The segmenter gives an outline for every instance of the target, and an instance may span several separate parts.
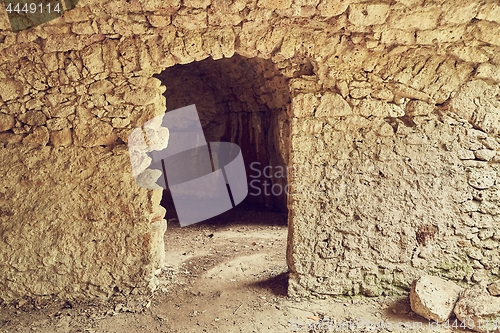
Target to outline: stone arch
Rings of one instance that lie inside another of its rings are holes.
[[[154,287],[154,272],[162,262],[156,245],[161,243],[160,193],[136,188],[131,176],[125,143],[129,130],[165,111],[162,84],[151,75],[176,64],[241,55],[270,59],[289,80],[291,102],[290,164],[309,166],[290,182],[303,191],[290,200],[289,259],[292,294],[386,294],[403,292],[415,276],[430,272],[457,280],[484,281],[499,275],[498,242],[498,140],[500,109],[498,105],[500,26],[495,3],[474,1],[462,4],[440,0],[422,6],[419,1],[373,2],[316,0],[301,1],[281,0],[235,1],[230,4],[222,0],[141,0],[99,2],[88,0],[49,23],[19,32],[11,32],[5,11],[0,12],[0,143],[0,175],[7,175],[0,190],[0,245],[1,299],[12,300],[27,295],[47,296],[53,294],[67,298],[108,296],[115,289],[126,291]],[[440,248],[456,255],[448,262],[431,260]],[[439,234],[421,235],[437,226]],[[312,197],[307,186],[312,186],[320,196]]]

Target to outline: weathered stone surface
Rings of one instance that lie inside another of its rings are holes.
[[[78,22],[83,22],[88,20],[89,18],[90,12],[88,8],[84,7],[77,7],[69,11],[65,11],[63,17],[65,22],[69,23]]]
[[[193,11],[184,11],[179,13],[179,15],[175,16],[172,21],[172,24],[180,29],[193,30],[202,29],[207,27],[207,15],[206,11],[202,10],[197,10]]]
[[[50,141],[51,143],[54,147],[67,146],[71,145],[73,141],[72,134],[72,130],[68,128],[67,129],[63,129],[58,131],[54,131],[50,133]]]
[[[485,147],[492,150],[500,150],[500,143],[496,140],[490,137],[486,137],[482,142]]]
[[[328,94],[323,95],[317,108],[315,113],[316,117],[329,117],[346,116],[352,114],[352,108],[340,95],[336,94],[326,93]]]
[[[142,2],[142,9],[145,11],[161,11],[163,10],[168,12],[173,10],[179,8],[180,4],[180,0],[145,0],[143,1]]]
[[[381,136],[388,137],[395,135],[393,127],[387,123],[383,122],[381,126],[377,133]]]
[[[156,184],[156,183],[158,179],[162,176],[162,172],[159,170],[145,169],[142,173],[135,177],[135,178],[137,185],[143,188],[155,190],[160,189],[160,190],[163,188]]]
[[[112,118],[111,124],[113,127],[114,128],[127,128],[130,123],[130,120],[125,118]]]
[[[457,318],[466,326],[474,331],[483,333],[490,332],[498,332],[499,330],[498,323],[500,319],[500,297],[491,296],[485,287],[480,285],[477,285],[464,291],[455,306],[454,311]]]
[[[75,46],[79,44],[79,41],[77,36],[69,34],[65,35],[58,35],[50,36],[45,40],[44,51],[48,53],[53,52],[62,51],[62,52],[71,50],[75,48]]]
[[[166,255],[164,235],[167,229],[167,222],[164,218],[166,211],[162,206],[157,205],[157,209],[154,216],[152,217],[150,225],[151,243],[151,265],[154,269],[153,273],[157,274],[161,273],[162,269],[165,265],[165,259]],[[153,285],[154,287],[155,280],[153,279],[148,286],[151,290]]]
[[[495,296],[500,296],[500,280],[498,280],[494,282],[490,284],[489,284],[487,288],[490,295]]]
[[[473,151],[466,149],[459,149],[457,153],[457,157],[461,160],[474,160],[476,157]]]
[[[483,161],[488,161],[492,160],[495,156],[496,155],[496,151],[488,149],[482,149],[474,151],[474,154],[477,159]]]
[[[22,140],[23,144],[29,147],[36,147],[43,146],[47,145],[47,144],[49,140],[49,133],[48,129],[44,126],[36,126],[38,127],[33,127],[33,129],[31,133]]]
[[[211,4],[211,1],[209,0],[185,0],[184,3],[185,6],[195,8],[205,8]]]
[[[169,132],[168,128],[162,127],[161,126],[162,117],[160,116],[149,121],[144,124],[143,128],[144,134],[147,138],[148,149],[153,150],[161,151],[161,150],[166,148],[168,144]]]
[[[477,189],[486,189],[491,187],[496,183],[497,174],[495,170],[487,169],[475,169],[470,172],[469,177],[468,184]]]
[[[22,142],[22,141],[25,136],[26,135],[20,135],[13,133],[7,132],[3,132],[5,133],[0,133],[0,143],[9,145],[14,144],[16,144]]]
[[[382,43],[389,44],[399,44],[406,45],[415,44],[416,42],[415,33],[408,31],[397,29],[392,29],[390,30],[386,30],[382,32],[381,41]]]
[[[482,79],[491,80],[492,82],[499,83],[500,81],[500,66],[496,66],[488,63],[483,63],[478,67],[476,72],[476,76],[478,79]]]
[[[403,30],[425,30],[434,29],[437,25],[438,18],[441,14],[441,7],[437,6],[429,6],[425,8],[421,8],[417,7],[410,10],[404,11],[399,11],[393,14],[389,20],[389,23],[392,28]]]
[[[1,97],[3,101],[7,101],[15,99],[20,97],[23,96],[23,87],[22,83],[14,80],[7,80],[3,79],[5,80],[0,80],[0,97]]]
[[[154,27],[165,27],[169,25],[171,21],[169,16],[153,15],[149,15],[148,18],[149,23]]]
[[[416,37],[416,43],[421,45],[441,43],[451,43],[459,41],[462,37],[465,32],[465,27],[461,26],[454,28],[449,28],[441,30],[422,30],[417,32]]]
[[[147,149],[138,149],[130,148],[130,159],[133,173],[135,178],[142,174],[151,164],[152,160],[147,154],[146,156]],[[128,144],[132,146],[137,147],[136,142],[134,142],[134,136],[128,136]]]
[[[29,111],[25,113],[20,115],[19,115],[17,119],[18,119],[22,122],[28,125],[43,125],[46,123],[47,117],[40,111]]]
[[[475,47],[454,46],[451,50],[451,54],[464,61],[481,63],[486,62],[490,59],[489,58],[486,53],[482,50]]]
[[[318,6],[317,8],[318,8],[320,15],[328,17],[337,16],[345,12],[350,4],[351,0],[344,0],[334,1],[322,0]]]
[[[292,0],[258,0],[257,5],[264,8],[269,9],[275,10],[276,9],[285,9],[290,7],[292,3]]]
[[[88,93],[91,94],[102,94],[109,93],[113,90],[114,86],[113,83],[107,80],[101,80],[91,84],[89,87]]]
[[[477,15],[478,11],[479,4],[475,2],[465,3],[467,2],[461,3],[449,2],[444,4],[443,8],[443,12],[441,18],[441,24],[443,25],[447,24],[454,25],[465,24],[471,21],[474,17],[479,18]]]
[[[254,0],[250,1],[166,0],[118,1],[76,7],[53,22],[18,34],[11,31],[5,14],[0,25],[0,151],[6,149],[3,168],[16,169],[19,145],[36,147],[31,161],[42,165],[46,176],[31,187],[31,197],[46,195],[60,171],[48,168],[48,160],[76,158],[79,145],[96,155],[78,170],[97,167],[115,145],[126,141],[134,128],[165,112],[167,102],[178,107],[189,104],[212,105],[201,112],[204,126],[212,125],[207,138],[243,140],[248,159],[266,163],[307,167],[311,170],[289,181],[293,188],[301,189],[295,196],[264,199],[286,203],[290,213],[290,236],[288,254],[291,293],[307,295],[313,290],[319,294],[396,294],[404,292],[416,277],[431,272],[458,281],[486,281],[499,272],[498,243],[500,233],[493,229],[500,215],[498,186],[500,115],[499,89],[500,31],[498,3],[404,0],[399,1],[307,0]],[[86,274],[75,264],[41,288],[31,291],[27,272],[17,279],[18,267],[5,260],[0,275],[0,298],[11,299],[17,296],[70,293],[69,284],[77,294],[91,298],[115,284],[138,285],[152,281],[148,261],[120,259],[121,248],[109,247],[107,263],[87,247],[87,255],[75,253],[75,258],[91,259]],[[148,206],[139,187],[115,187],[137,197],[130,209],[119,198],[117,202],[131,213],[124,221],[103,212],[115,212],[111,199],[100,205],[91,201],[100,194],[85,197],[82,188],[94,188],[94,180],[64,173],[64,183],[90,202],[76,209],[66,196],[56,208],[57,198],[52,195],[51,208],[37,208],[43,225],[59,218],[50,212],[58,211],[65,221],[79,221],[77,228],[91,220],[111,235],[120,223],[134,236],[126,251],[161,258],[161,233],[165,226],[157,215],[149,222],[140,207]],[[0,249],[21,248],[18,262],[32,260],[21,268],[38,277],[52,276],[58,265],[41,265],[24,250],[38,241],[38,235],[24,234]],[[150,77],[180,63],[201,69],[205,58],[217,59],[222,65],[210,65],[204,77],[197,70],[170,78],[163,85],[184,97],[165,102],[162,82]],[[0,206],[17,207],[14,223],[35,216],[20,197],[9,196]],[[143,156],[147,148],[125,160],[144,171],[151,161]],[[48,263],[67,249],[52,243],[53,252],[34,247]],[[157,147],[163,147],[166,130],[146,128]],[[120,173],[96,172],[111,184],[124,174]],[[144,247],[132,225],[132,219],[152,246]],[[180,79],[192,75],[206,81],[188,85]],[[64,244],[79,247],[78,240],[68,234]],[[38,153],[49,143],[54,157]],[[98,276],[103,266],[114,278]],[[6,183],[15,184],[18,179],[7,173]],[[115,239],[118,245],[125,230],[120,229]],[[275,179],[283,187],[289,180]],[[49,240],[56,236],[43,229]],[[334,256],[342,253],[341,264]]]
[[[13,128],[15,124],[15,119],[13,115],[6,114],[4,113],[0,113],[0,132],[9,130]]]
[[[482,80],[474,80],[465,84],[460,90],[451,100],[450,105],[453,110],[472,124],[485,132],[495,134],[500,132],[500,106],[495,96],[499,93],[499,87],[491,85]]]
[[[410,303],[412,311],[427,319],[435,321],[440,323],[445,321],[452,315],[455,304],[459,298],[461,288],[453,282],[444,280],[441,278],[433,276],[423,276],[416,280],[412,285],[410,292]]]
[[[392,101],[394,97],[394,95],[392,91],[384,88],[385,89],[382,89],[376,90],[371,93],[371,97],[385,101]]]
[[[87,147],[91,147],[101,145],[111,145],[116,141],[117,137],[113,130],[113,127],[109,124],[98,119],[88,118],[84,121],[80,121],[76,122],[74,126],[75,136],[75,144],[79,146]]]
[[[74,23],[71,28],[71,31],[76,34],[90,35],[91,34],[97,33],[97,32],[93,25],[89,22],[77,22],[79,23]]]
[[[476,26],[478,29],[479,34],[478,39],[493,45],[500,46],[500,34],[499,36],[500,29],[500,25],[499,23],[483,20],[481,21],[476,21]]]
[[[52,117],[60,118],[64,118],[74,114],[75,112],[75,106],[73,105],[68,105],[64,106],[56,106],[53,108],[52,108],[50,112]]]
[[[479,11],[476,16],[477,19],[482,20],[492,21],[495,22],[500,23],[500,7],[498,6],[494,3],[484,3],[479,10]]]
[[[2,298],[7,301],[19,298],[27,293],[26,286],[30,286],[30,294],[42,296],[53,293],[63,299],[104,298],[112,294],[115,286],[127,294],[134,287],[146,289],[149,282],[153,280],[153,272],[158,268],[152,263],[159,260],[152,255],[150,223],[161,196],[161,191],[150,191],[138,188],[132,176],[126,147],[112,151],[102,147],[89,148],[71,147],[56,148],[50,146],[30,150],[22,147],[0,150],[0,161],[12,160],[11,164],[0,163],[0,173],[5,174],[12,167],[10,180],[4,182],[5,189],[2,193],[4,200],[11,200],[19,195],[24,198],[23,203],[8,207],[9,214],[0,216],[2,226],[10,226],[3,231],[0,240],[4,245],[1,252],[2,279],[10,279],[12,287],[2,292]],[[26,229],[36,230],[28,242],[18,236]],[[57,251],[58,244],[74,244],[63,251]],[[40,279],[39,276],[56,271],[49,279]],[[83,183],[90,185],[85,187],[67,185]],[[98,265],[100,269],[88,270],[92,264]],[[113,202],[105,209],[101,202]],[[52,175],[48,183],[46,175],[54,170]],[[14,160],[10,157],[12,153],[20,158]],[[8,269],[9,265],[15,266],[15,272]],[[119,256],[113,256],[109,253],[124,253]],[[23,247],[14,246],[22,241]],[[60,207],[72,207],[66,211]],[[116,280],[113,275],[122,277]],[[97,197],[102,199],[90,200]]]
[[[146,105],[151,103],[159,96],[158,92],[154,89],[146,87],[142,88],[138,88],[133,90],[126,90],[124,94],[124,102],[131,103],[137,105]]]
[[[435,106],[429,103],[419,100],[412,100],[407,103],[405,110],[405,113],[409,115],[410,116],[424,116],[429,114],[433,112],[435,107]]]
[[[88,70],[92,74],[103,73],[105,66],[102,56],[103,56],[102,48],[100,44],[94,44],[84,49],[81,53],[83,64]]]
[[[372,116],[379,117],[389,117],[391,114],[393,109],[391,105],[385,102],[377,100],[363,99],[358,107],[360,114],[366,117]]]
[[[311,116],[313,115],[316,109],[319,104],[320,100],[318,97],[311,93],[309,94],[299,94],[293,99],[292,104],[292,109],[294,113],[294,117],[301,118]]]
[[[358,26],[366,26],[379,24],[383,24],[386,20],[388,16],[389,12],[389,4],[351,4],[349,7],[349,13],[348,18],[351,23]]]

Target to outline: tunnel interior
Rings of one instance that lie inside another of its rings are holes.
[[[156,76],[166,88],[165,94],[168,112],[193,104],[196,106],[204,134],[207,142],[232,142],[240,147],[244,162],[249,193],[239,206],[240,210],[245,207],[267,210],[287,214],[289,141],[290,99],[287,80],[270,60],[255,58],[246,58],[236,54],[232,57],[215,60],[210,58],[197,62],[176,65],[168,68]],[[176,217],[175,207],[167,185],[161,204],[167,211],[168,221]]]

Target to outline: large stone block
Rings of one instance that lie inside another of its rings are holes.
[[[478,29],[478,39],[496,46],[500,46],[500,23],[493,22],[489,21],[478,21],[475,25]]]
[[[424,276],[413,282],[410,293],[410,304],[413,311],[427,319],[435,321],[440,323],[446,321],[450,317],[453,312],[454,307],[460,295],[461,289],[458,285],[453,282],[444,280],[438,277],[432,276]]]
[[[453,97],[450,102],[451,109],[476,127],[488,133],[495,134],[500,132],[500,105],[495,96],[499,93],[499,88],[495,85],[491,85],[482,80],[475,80],[465,83],[461,88]]]
[[[488,63],[483,63],[477,68],[476,72],[476,76],[479,80],[480,79],[490,80],[495,83],[500,83],[500,66],[496,66]]]
[[[432,270],[454,280],[487,279],[485,271],[498,272],[498,232],[472,229],[498,222],[498,135],[500,131],[499,76],[500,52],[498,5],[491,1],[459,3],[455,1],[265,0],[113,0],[75,8],[48,25],[20,33],[10,32],[5,13],[0,23],[0,158],[0,176],[8,173],[6,190],[0,189],[0,238],[4,237],[0,260],[5,298],[52,293],[62,297],[98,297],[129,286],[144,286],[162,260],[161,238],[165,224],[147,191],[133,188],[121,142],[126,142],[132,129],[165,112],[164,90],[150,77],[170,66],[239,55],[271,59],[274,71],[251,59],[229,76],[237,81],[220,90],[232,98],[220,97],[204,125],[214,121],[218,133],[250,140],[260,156],[261,148],[275,140],[282,156],[270,156],[270,162],[283,164],[289,155],[292,164],[308,167],[316,172],[305,172],[289,182],[299,191],[289,200],[291,289],[305,293],[380,295],[407,291],[414,278]],[[202,85],[186,86],[182,104],[192,96],[207,100]],[[222,122],[219,110],[233,109],[239,115]],[[267,108],[275,110],[268,125],[257,115]],[[157,174],[144,173],[139,180],[149,187]],[[184,84],[176,78],[164,85],[173,90]],[[142,167],[150,161],[132,155],[132,161]],[[254,67],[264,74],[262,80],[255,79]],[[274,81],[275,72],[284,74],[283,82]],[[210,79],[218,87],[223,85],[218,76]],[[289,96],[274,88],[282,84]],[[166,133],[158,132],[155,139],[166,138]],[[32,150],[15,147],[24,144]],[[467,131],[473,127],[483,132]]]
[[[48,129],[44,126],[35,126],[37,127],[33,127],[32,132],[27,135],[23,140],[23,144],[29,147],[33,147],[46,146],[49,141],[49,133]]]
[[[257,4],[259,7],[263,7],[263,8],[275,10],[276,9],[283,9],[290,8],[291,4],[292,4],[292,0],[259,0]]]
[[[51,143],[54,147],[67,146],[71,145],[73,141],[72,136],[72,130],[68,128],[69,129],[64,129],[57,131],[51,132],[50,135],[50,141]]]

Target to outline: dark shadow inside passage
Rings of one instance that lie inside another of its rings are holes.
[[[269,212],[276,213],[261,219],[262,224],[286,225],[287,221],[288,167],[290,132],[289,128],[291,105],[287,79],[281,74],[270,60],[255,58],[246,58],[236,54],[232,57],[218,60],[207,59],[197,62],[169,67],[156,76],[167,88],[164,94],[167,102],[167,112],[189,105],[195,104],[207,142],[232,142],[240,147],[244,162],[248,186],[248,195],[238,206],[224,213],[202,222],[203,223],[222,225],[228,223],[238,223],[246,213]],[[174,203],[167,187],[164,193],[161,205],[167,209],[167,219],[170,225],[177,217]]]

